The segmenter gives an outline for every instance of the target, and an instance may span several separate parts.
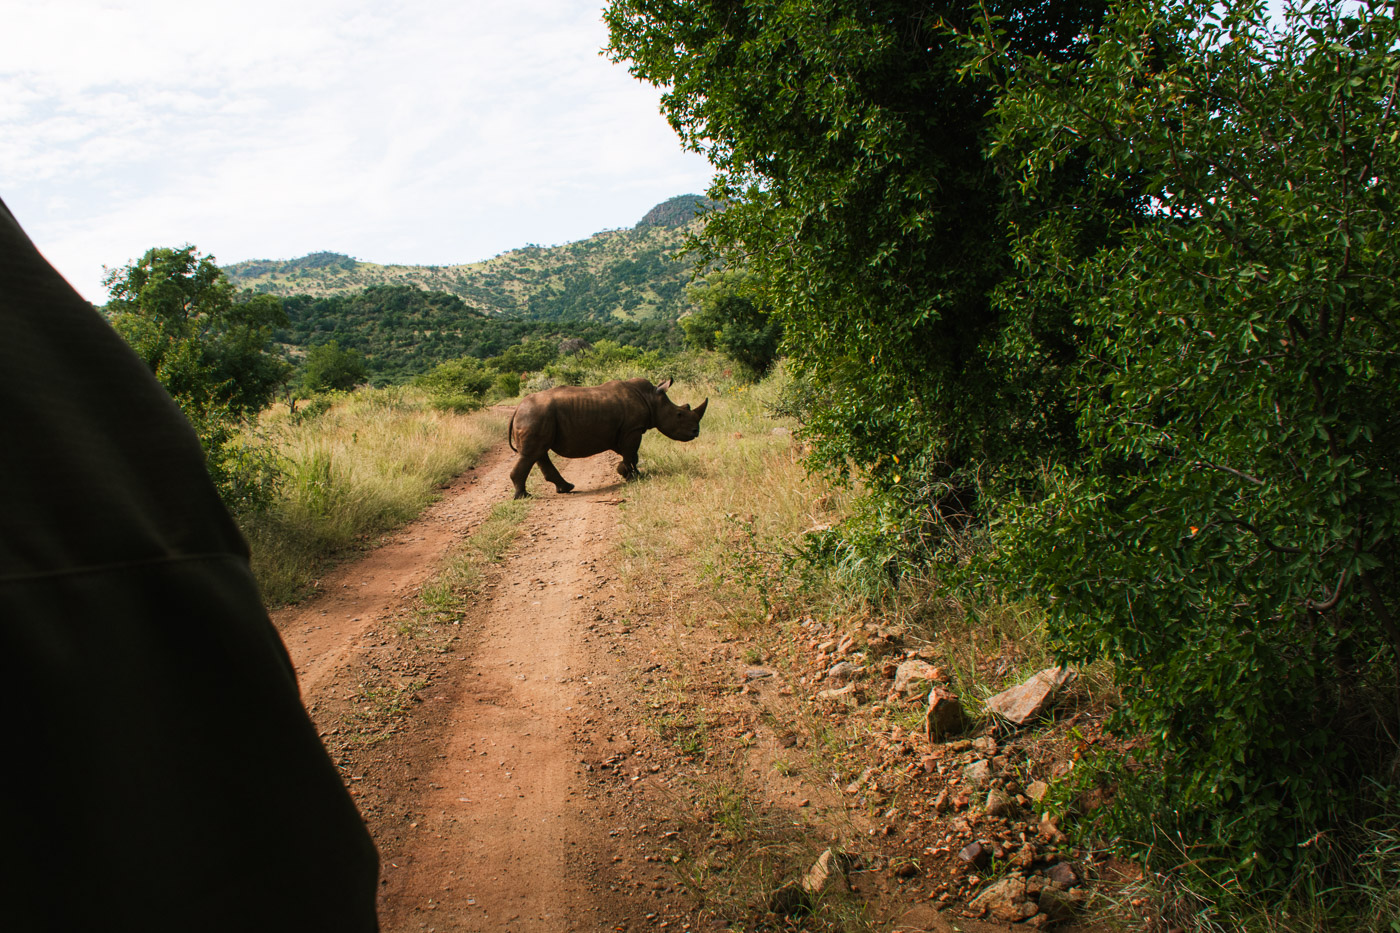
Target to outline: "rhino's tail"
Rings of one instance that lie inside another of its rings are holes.
[[[518,450],[514,444],[513,439],[513,429],[515,417],[515,412],[513,412],[509,423],[508,432],[508,443],[512,451],[518,452]]]

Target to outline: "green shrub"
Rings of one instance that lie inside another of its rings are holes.
[[[1140,853],[1186,861],[1226,883],[1256,890],[1290,885],[1309,862],[1338,877],[1317,835],[1347,832],[1384,805],[1377,792],[1394,781],[1400,731],[1400,420],[1400,280],[1393,243],[1394,193],[1400,181],[1394,89],[1400,78],[1400,26],[1381,4],[1308,7],[1276,32],[1263,5],[1124,7],[1095,42],[1087,66],[1023,61],[1000,107],[1003,146],[1016,153],[1038,208],[1020,228],[1016,247],[1025,275],[1006,289],[1008,314],[1027,321],[1048,305],[1070,310],[1086,351],[1073,377],[1084,455],[1045,470],[1036,489],[993,484],[1000,500],[987,568],[1001,586],[1044,603],[1060,656],[1083,664],[1103,657],[1117,665],[1123,700],[1116,725],[1146,740],[1134,763],[1105,763],[1117,793],[1098,825]],[[1131,194],[1149,194],[1158,207],[1115,240],[1082,255],[1085,214],[1108,218]],[[1047,182],[1068,147],[1080,147],[1090,180],[1068,196]]]
[[[777,359],[783,327],[764,302],[762,290],[752,276],[742,272],[730,271],[712,275],[703,282],[692,285],[686,293],[694,309],[679,320],[689,347],[705,350],[718,350],[758,377],[767,373]]]
[[[485,366],[502,373],[514,373],[537,372],[559,356],[558,345],[553,339],[538,338],[524,341],[509,348],[501,354],[486,360]]]
[[[433,396],[430,403],[433,410],[463,414],[478,410],[483,407],[484,403],[482,396],[474,395],[445,394]]]
[[[338,341],[332,340],[310,348],[306,355],[301,376],[301,386],[312,393],[327,391],[348,391],[368,381],[367,363],[362,352],[355,348],[341,347]]]
[[[475,411],[484,405],[484,396],[498,382],[498,375],[487,369],[479,361],[472,358],[462,358],[440,364],[428,373],[414,379],[414,385],[429,392],[431,406],[438,411],[460,413]]]
[[[518,374],[511,372],[498,374],[492,384],[489,394],[498,399],[514,398],[521,393],[521,380]]]

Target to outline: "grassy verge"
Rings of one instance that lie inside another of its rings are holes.
[[[275,605],[299,599],[335,555],[416,517],[436,496],[442,484],[468,467],[505,433],[505,417],[491,410],[462,415],[434,410],[426,396],[411,389],[361,390],[306,418],[272,414],[261,428],[275,453],[281,479],[269,504],[239,519],[253,551],[253,566],[265,599]]]
[[[521,523],[530,510],[533,500],[511,500],[497,503],[486,520],[474,530],[470,538],[447,560],[442,569],[420,592],[419,603],[412,615],[400,622],[399,633],[421,641],[448,643],[450,639],[450,627],[458,626],[469,605],[480,596],[488,567],[499,562],[518,535]]]
[[[803,532],[837,522],[846,510],[848,493],[807,474],[800,461],[802,450],[795,421],[767,414],[782,388],[780,377],[753,386],[731,381],[679,383],[668,392],[673,401],[696,403],[707,397],[711,400],[698,439],[681,445],[649,432],[639,453],[643,479],[628,488],[629,503],[624,506],[623,571],[633,582],[653,579],[680,560],[688,574],[706,582],[708,595],[691,613],[746,624],[763,618],[776,603],[790,597],[791,581],[783,579],[783,554],[801,542]],[[825,592],[827,605],[841,598],[839,592]]]

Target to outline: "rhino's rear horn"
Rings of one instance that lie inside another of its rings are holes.
[[[694,413],[697,418],[698,419],[703,416],[708,402],[708,398],[694,409]]]

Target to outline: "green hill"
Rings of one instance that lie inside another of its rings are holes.
[[[459,297],[470,309],[490,314],[512,314],[543,321],[582,320],[647,321],[676,319],[684,309],[684,288],[690,278],[691,262],[672,258],[695,223],[696,212],[711,203],[697,195],[682,195],[654,207],[634,228],[605,231],[580,241],[553,247],[528,245],[481,262],[446,266],[387,265],[361,261],[339,253],[321,252],[290,260],[251,260],[223,267],[236,287],[282,296],[305,295],[314,297],[347,296],[377,286],[409,286]]]
[[[427,291],[411,284],[379,285],[339,294],[286,296],[283,303],[290,323],[273,335],[294,356],[331,340],[364,353],[374,384],[399,383],[442,362],[468,356],[482,359],[499,355],[521,342],[543,340],[555,345],[568,338],[591,344],[606,339],[645,349],[675,349],[681,344],[681,333],[674,321],[658,317],[637,321],[614,318],[562,318],[546,320],[515,313],[486,314],[476,310],[458,296],[439,291]]]

